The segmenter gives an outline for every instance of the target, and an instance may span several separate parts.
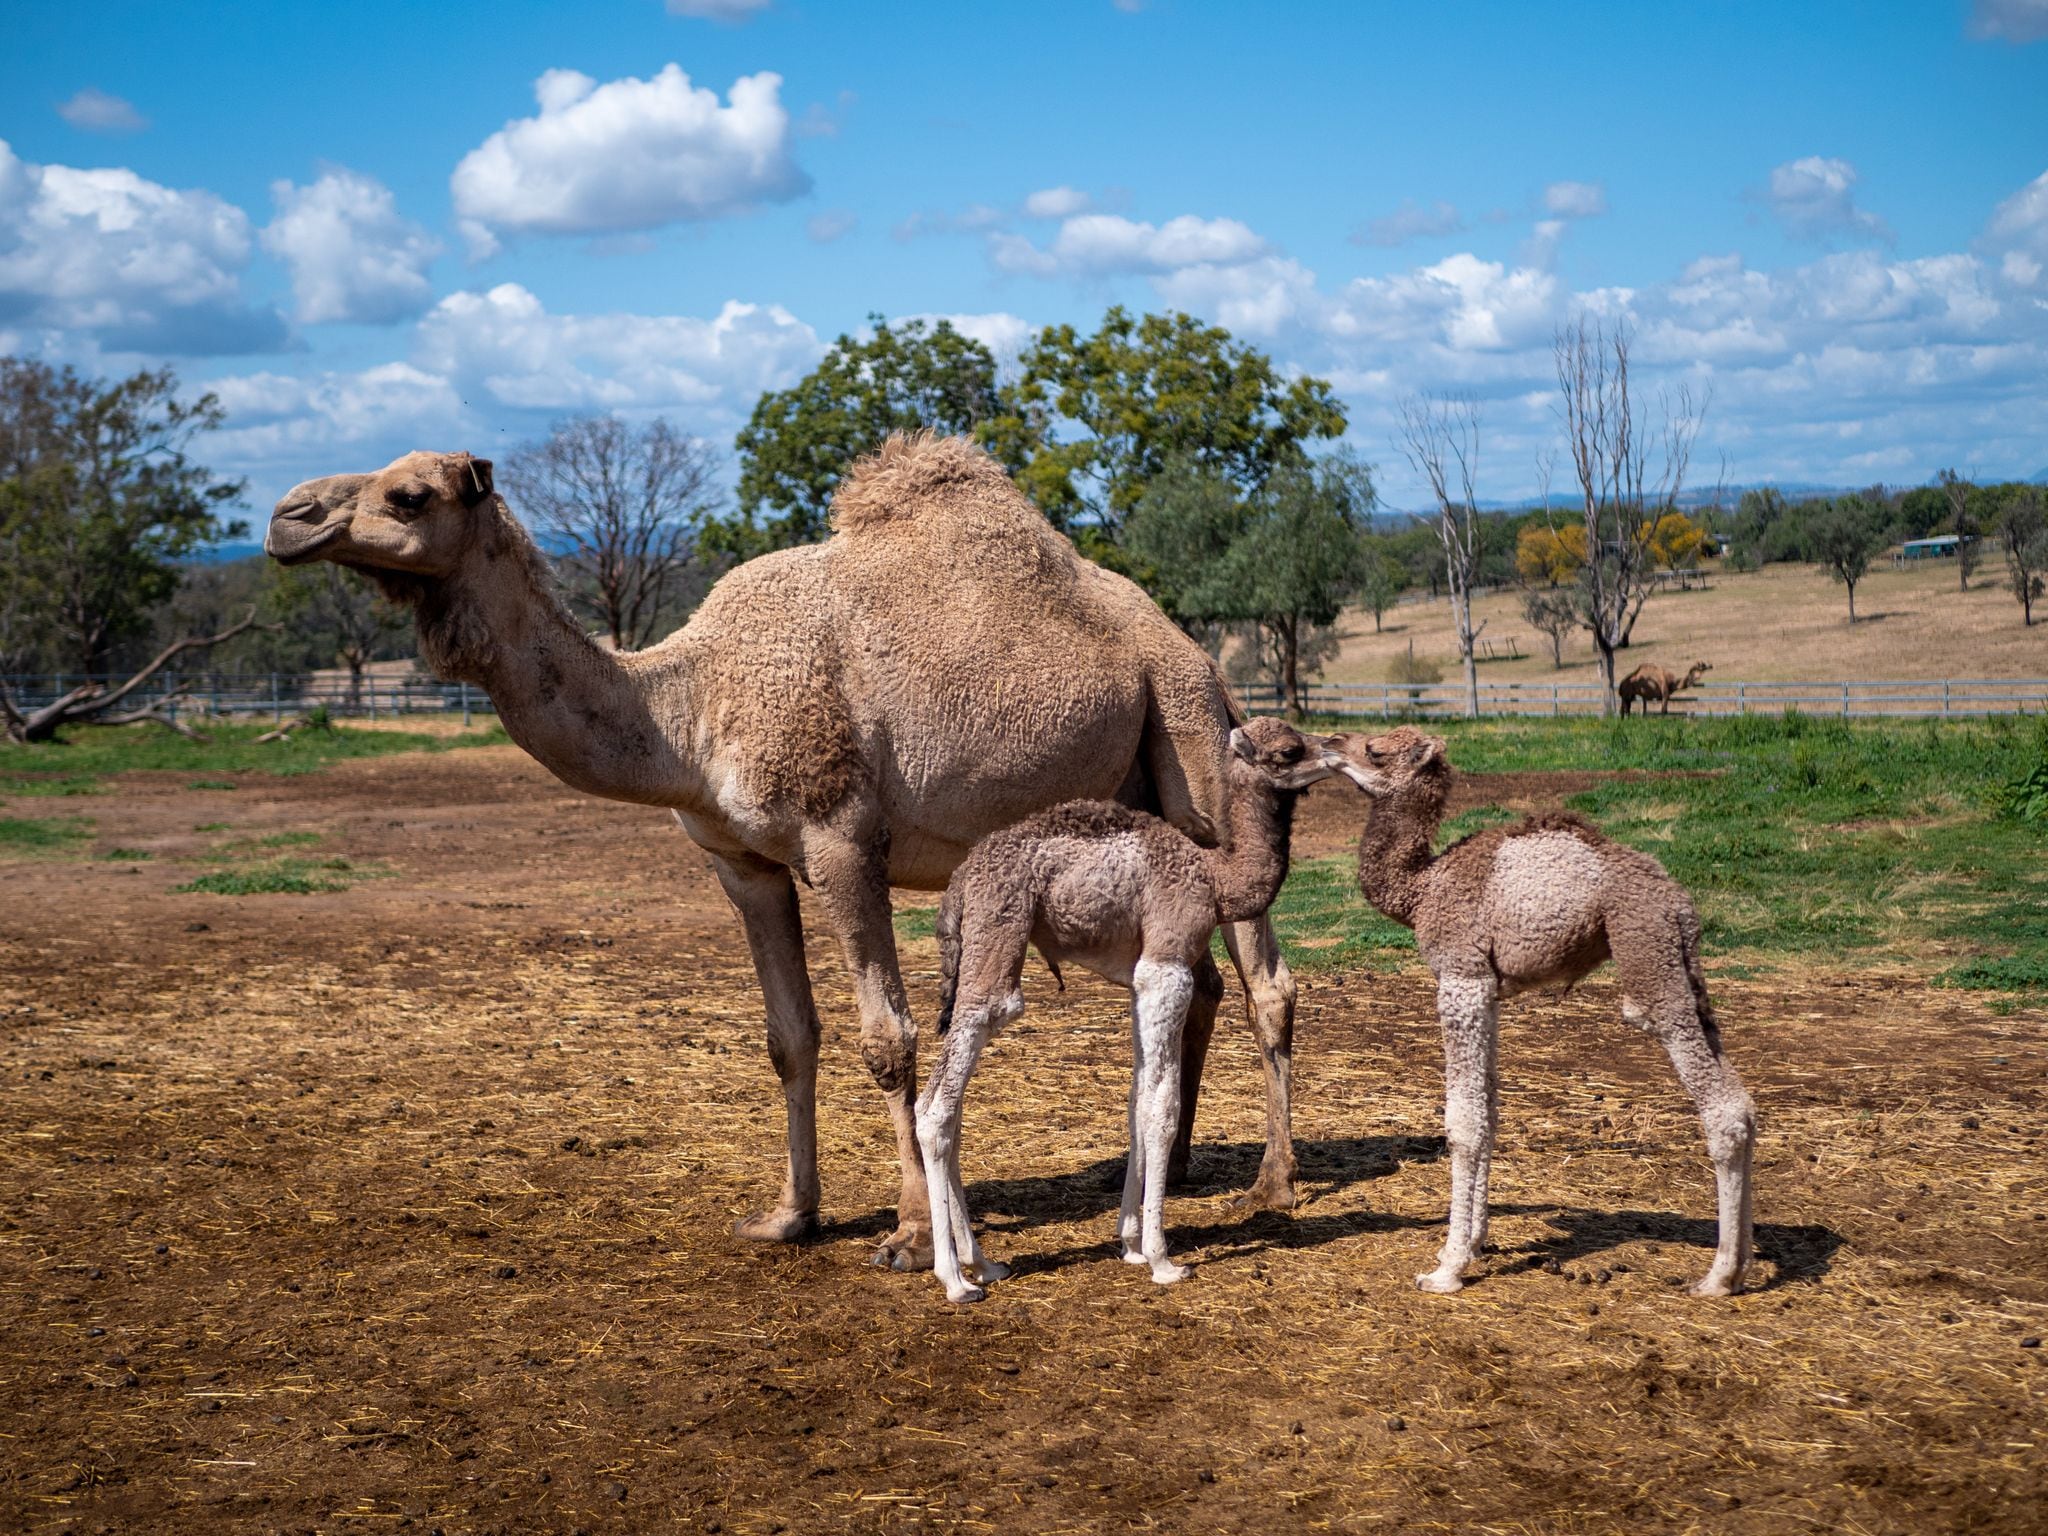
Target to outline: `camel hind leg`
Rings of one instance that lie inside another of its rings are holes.
[[[1252,1188],[1232,1203],[1243,1209],[1291,1209],[1296,1202],[1296,1165],[1291,1132],[1291,1065],[1296,986],[1278,945],[1269,914],[1255,920],[1225,925],[1223,931],[1227,950],[1242,978],[1260,1052],[1266,1095],[1266,1143],[1259,1172]]]
[[[1718,1231],[1715,1257],[1708,1273],[1691,1288],[1698,1297],[1728,1296],[1741,1288],[1753,1253],[1753,1165],[1756,1125],[1754,1107],[1736,1072],[1725,1058],[1699,962],[1698,918],[1685,909],[1667,926],[1660,924],[1653,943],[1615,944],[1615,958],[1622,973],[1624,1018],[1651,1033],[1663,1046],[1700,1117],[1716,1178]]]
[[[1445,1061],[1445,1129],[1451,1167],[1452,1191],[1446,1238],[1436,1269],[1417,1277],[1418,1288],[1438,1294],[1451,1294],[1463,1288],[1463,1274],[1484,1243],[1491,1151],[1497,1124],[1497,1087],[1498,985],[1491,976],[1446,975],[1438,979],[1438,1002]]]

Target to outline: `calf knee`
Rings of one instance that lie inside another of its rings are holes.
[[[885,1092],[907,1091],[914,1083],[916,1058],[916,1031],[910,1020],[886,1015],[880,1018],[864,1021],[860,1041],[861,1056],[874,1079]]]

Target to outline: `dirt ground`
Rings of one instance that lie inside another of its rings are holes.
[[[1709,591],[1659,593],[1650,599],[1635,629],[1624,670],[1651,661],[1681,673],[1696,659],[1713,664],[1712,682],[1770,681],[2041,678],[2048,675],[2048,627],[2027,628],[1997,559],[1978,567],[1969,592],[1960,592],[1954,561],[1924,561],[1902,569],[1876,564],[1856,588],[1858,622],[1848,623],[1846,592],[1819,566],[1773,565],[1751,573],[1713,572]],[[1340,624],[1341,649],[1322,674],[1329,681],[1387,681],[1389,664],[1413,642],[1416,657],[1436,661],[1455,681],[1458,651],[1447,598],[1429,602],[1425,595],[1388,610],[1376,635],[1370,613],[1346,612]],[[1563,670],[1553,669],[1548,642],[1523,618],[1519,593],[1504,590],[1479,597],[1474,606],[1486,640],[1518,642],[1523,659],[1482,662],[1481,681],[1539,684],[1598,682],[1597,663],[1583,631],[1566,639]]]
[[[896,1188],[887,1119],[858,1059],[850,997],[829,943],[811,949],[827,1031],[820,1111],[826,1230],[808,1246],[762,1249],[729,1236],[733,1219],[773,1199],[783,1123],[742,943],[699,856],[660,815],[574,796],[511,748],[380,759],[213,792],[137,775],[92,801],[14,801],[10,816],[89,812],[98,842],[154,852],[149,863],[20,858],[0,868],[0,1437],[0,1528],[76,1532],[1226,1530],[2038,1532],[2048,1491],[2047,1023],[1896,973],[1802,972],[1714,982],[1732,1053],[1760,1104],[1757,1289],[1726,1303],[1687,1297],[1712,1247],[1710,1170],[1678,1088],[1600,982],[1509,1006],[1495,1244],[1484,1278],[1453,1299],[1413,1290],[1441,1238],[1440,1080],[1426,975],[1305,977],[1295,1078],[1305,1202],[1292,1214],[1234,1212],[1259,1155],[1259,1073],[1242,1023],[1218,1028],[1190,1192],[1169,1204],[1169,1235],[1197,1274],[1165,1291],[1112,1254],[1128,1054],[1121,997],[1082,977],[1062,996],[1034,969],[1026,1017],[994,1048],[970,1098],[965,1163],[991,1252],[1018,1268],[979,1308],[950,1308],[933,1279],[868,1267]],[[299,830],[388,873],[337,895],[172,895],[217,821],[243,836]],[[1333,789],[1303,819],[1304,852],[1338,847],[1357,808]],[[1577,784],[1525,775],[1467,793],[1537,802]],[[919,1017],[931,1017],[934,955],[927,940],[906,950]]]

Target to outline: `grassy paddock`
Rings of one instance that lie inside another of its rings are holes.
[[[292,775],[313,772],[339,761],[414,751],[442,751],[460,747],[502,744],[508,739],[496,724],[458,733],[370,729],[338,725],[325,730],[302,728],[286,740],[264,743],[256,739],[272,728],[268,723],[210,725],[203,741],[193,741],[158,727],[83,727],[68,732],[57,742],[28,746],[0,743],[0,796],[86,795],[99,792],[109,776],[132,771],[170,772],[196,776],[188,786],[197,789],[233,789],[236,775]]]

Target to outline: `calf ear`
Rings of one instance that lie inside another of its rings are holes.
[[[473,507],[493,493],[493,467],[491,462],[463,452],[454,456],[451,469],[455,492],[464,505]]]
[[[1442,739],[1431,736],[1424,736],[1411,747],[1409,753],[1409,761],[1418,767],[1444,759],[1445,744]]]

